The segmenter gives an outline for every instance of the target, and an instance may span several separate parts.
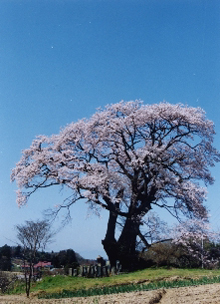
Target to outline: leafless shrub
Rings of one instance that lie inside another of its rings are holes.
[[[0,289],[1,293],[5,293],[13,284],[17,279],[17,276],[15,275],[11,277],[4,272],[5,271],[0,271]]]

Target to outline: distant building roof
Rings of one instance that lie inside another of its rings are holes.
[[[34,265],[34,268],[42,268],[46,267],[51,268],[52,267],[51,262],[43,261],[39,261],[38,263]],[[20,266],[23,268],[29,268],[28,262],[27,264]]]
[[[52,267],[51,262],[43,261],[44,262],[40,261],[38,263],[34,265],[34,268],[43,267],[51,267],[51,265]]]

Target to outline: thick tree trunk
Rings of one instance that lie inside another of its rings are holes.
[[[137,253],[135,249],[136,245],[136,240],[139,233],[139,229],[140,223],[131,219],[127,217],[125,223],[118,241],[115,238],[115,231],[117,218],[118,214],[114,211],[110,211],[106,235],[104,240],[102,240],[103,247],[107,254],[112,267],[117,265],[116,264],[117,259],[122,266],[123,270],[131,271],[139,268],[139,261]]]
[[[120,237],[118,241],[118,258],[124,270],[132,271],[133,270],[138,268],[138,257],[135,249],[136,245],[136,240],[138,233],[139,229],[139,225],[137,222],[133,221],[129,218],[127,218],[123,229]]]
[[[111,266],[112,267],[116,267],[116,262],[118,259],[118,245],[116,240],[109,240],[103,239],[102,242],[104,249],[108,256]]]
[[[117,215],[114,211],[110,211],[109,216],[107,231],[105,237],[105,238],[102,242],[104,249],[106,252],[108,256],[111,266],[114,267],[116,266],[116,262],[118,258],[118,249],[117,242],[115,238],[115,231],[116,225]]]

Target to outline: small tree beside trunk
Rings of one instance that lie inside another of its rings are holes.
[[[35,221],[27,221],[22,225],[16,225],[15,227],[17,231],[17,237],[23,249],[23,255],[24,265],[23,263],[24,270],[26,289],[26,294],[29,298],[31,283],[34,273],[34,265],[36,262],[36,255],[38,250],[45,248],[47,244],[51,241],[53,236],[54,236],[54,232],[51,231],[51,227],[49,222],[45,220],[39,220]]]

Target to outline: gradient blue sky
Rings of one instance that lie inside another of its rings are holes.
[[[220,149],[220,1],[218,0],[70,0],[0,0],[0,130],[1,134],[0,147],[0,246],[14,243],[8,240],[16,241],[14,225],[32,219],[42,218],[42,211],[62,201],[63,194],[56,191],[40,191],[33,196],[26,207],[18,209],[15,200],[16,185],[10,183],[10,172],[20,158],[22,149],[28,148],[36,135],[42,134],[49,135],[59,132],[60,128],[73,121],[92,115],[98,107],[123,100],[142,99],[146,103],[155,103],[165,100],[171,103],[182,103],[197,107],[202,107],[207,112],[207,117],[215,122],[217,135],[215,141],[215,146]],[[99,219],[94,214],[88,217],[86,206],[77,203],[72,209],[72,223],[66,227],[56,236],[56,240],[48,249],[58,250],[72,248],[86,258],[96,258],[98,254],[105,255],[100,242],[104,236],[107,219],[105,212]],[[212,170],[216,180],[215,185],[209,188],[207,204],[212,216],[211,223],[217,229],[220,218],[220,181],[219,164]],[[62,214],[56,223],[57,227],[62,219]]]

